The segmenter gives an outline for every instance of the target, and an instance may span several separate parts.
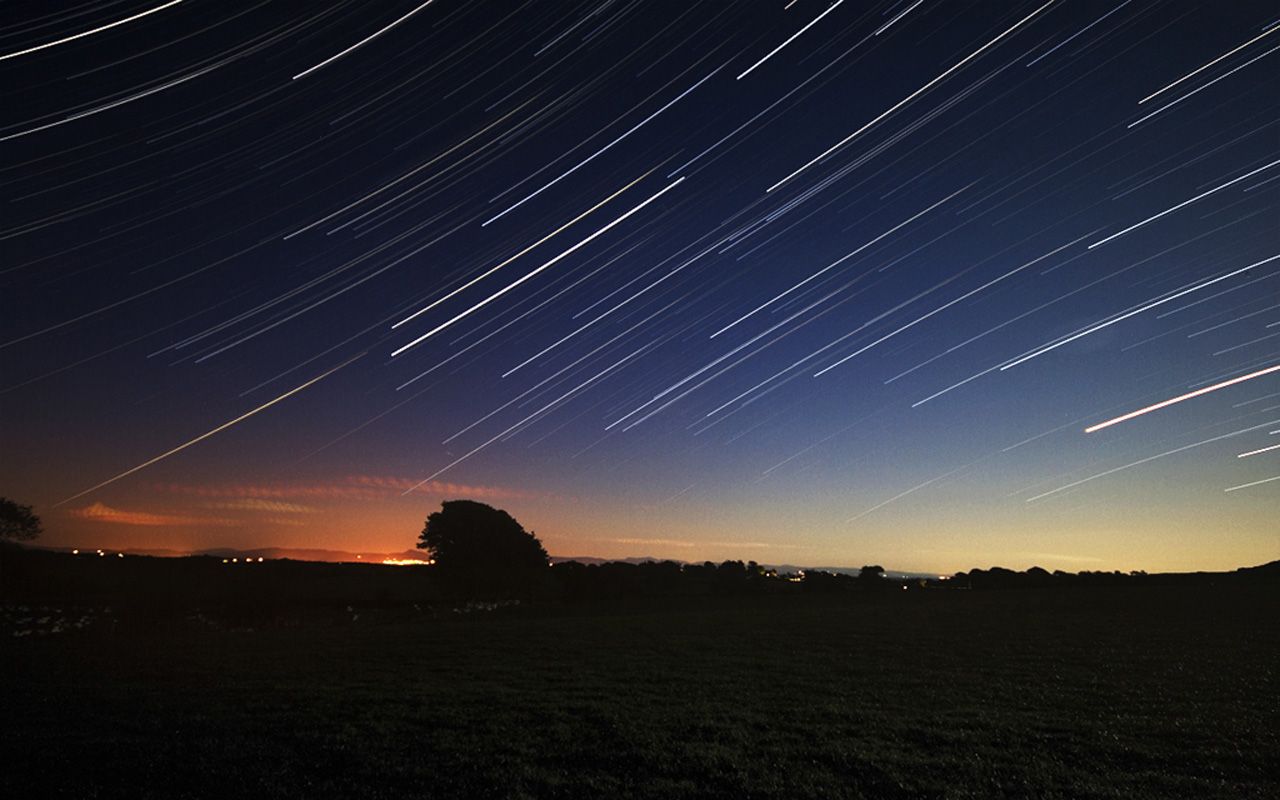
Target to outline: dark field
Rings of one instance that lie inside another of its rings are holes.
[[[8,797],[434,796],[527,797],[1280,797],[1280,716],[1277,712],[1277,591],[1266,584],[904,592],[825,596],[799,592],[741,597],[680,598],[627,608],[515,607],[461,614],[360,609],[300,625],[234,629],[166,628],[163,633],[100,623],[72,633],[7,639],[3,644],[4,765],[0,789]]]

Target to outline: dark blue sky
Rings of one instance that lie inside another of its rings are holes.
[[[1,33],[4,316],[0,324],[0,490],[44,514],[50,544],[190,548],[223,544],[402,550],[441,499],[469,496],[507,508],[559,553],[845,563],[946,570],[990,563],[1072,569],[1230,567],[1279,557],[1280,448],[1280,328],[1280,117],[1276,94],[1280,12],[1274,3],[1089,2],[679,3],[609,0],[580,3],[226,3],[186,0],[8,8]],[[1087,434],[1085,427],[1204,389],[1209,390]]]

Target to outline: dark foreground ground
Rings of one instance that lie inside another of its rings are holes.
[[[854,595],[785,594],[680,599],[627,608],[510,607],[464,613],[349,611],[323,621],[235,630],[197,624],[157,632],[102,621],[115,612],[63,608],[32,611],[73,624],[88,615],[98,622],[58,635],[11,636],[0,642],[0,701],[3,729],[0,793],[7,797],[726,797],[1108,797],[1280,797],[1279,598],[1274,587],[1202,585],[984,591],[912,591]]]

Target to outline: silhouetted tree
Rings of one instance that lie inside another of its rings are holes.
[[[43,531],[39,517],[33,513],[32,507],[27,505],[21,505],[5,497],[0,497],[0,540],[28,541],[37,538]]]
[[[864,580],[878,580],[884,577],[884,568],[879,565],[864,565],[860,570],[858,578]]]
[[[726,560],[717,567],[715,577],[716,591],[720,592],[735,593],[741,590],[746,582],[747,574],[745,564],[740,560]]]
[[[435,572],[452,593],[462,595],[507,595],[527,593],[548,566],[548,555],[535,535],[527,531],[506,512],[476,501],[456,500],[442,502],[442,509],[429,515],[416,547],[426,550],[435,564]]]

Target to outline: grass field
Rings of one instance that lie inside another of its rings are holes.
[[[1100,797],[1280,797],[1277,591],[1255,585],[982,591],[920,591],[828,596],[806,594],[682,600],[627,609],[511,608],[465,614],[365,615],[290,628],[140,632],[103,629],[4,641],[0,693],[5,722],[0,790],[8,797],[402,797]]]

